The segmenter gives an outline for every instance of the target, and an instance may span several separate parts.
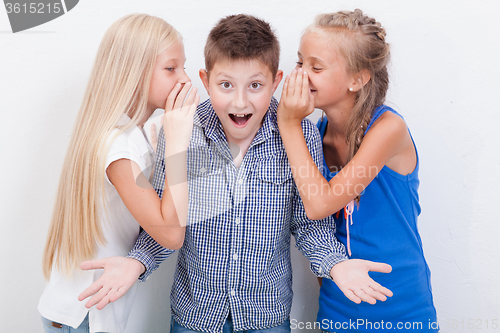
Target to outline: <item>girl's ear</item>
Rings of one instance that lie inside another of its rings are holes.
[[[207,71],[204,69],[200,69],[199,72],[199,76],[206,90],[208,95],[210,96],[209,85],[209,80]]]
[[[353,82],[349,88],[350,91],[352,91],[356,92],[361,89],[361,88],[367,84],[371,77],[370,72],[367,70],[363,70],[357,74],[353,76]]]

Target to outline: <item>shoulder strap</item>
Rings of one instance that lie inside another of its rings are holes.
[[[373,124],[384,112],[389,111],[390,111],[399,116],[402,117],[400,114],[390,107],[389,107],[385,105],[381,105],[374,110],[372,118],[369,124],[366,129],[364,134],[366,135],[366,134]]]

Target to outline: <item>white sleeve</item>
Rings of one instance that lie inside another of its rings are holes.
[[[139,150],[137,146],[131,138],[129,134],[125,132],[116,137],[113,141],[109,148],[106,159],[104,171],[106,180],[112,185],[107,176],[106,171],[108,167],[111,163],[120,159],[127,159],[133,161],[139,165],[142,171],[143,167],[141,161]],[[117,129],[111,133],[110,139],[113,139],[113,136],[117,134]]]

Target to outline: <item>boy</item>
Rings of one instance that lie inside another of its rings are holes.
[[[312,271],[319,277],[329,277],[333,267],[347,259],[343,245],[334,237],[335,227],[332,218],[313,222],[307,218],[291,172],[277,126],[276,113],[278,103],[272,96],[282,78],[282,72],[278,70],[279,58],[279,44],[268,23],[247,15],[236,15],[224,18],[210,32],[205,49],[205,70],[200,70],[200,77],[211,98],[198,107],[187,158],[189,190],[189,211],[185,242],[179,252],[171,299],[173,332],[212,332],[254,330],[290,331],[289,315],[292,303],[292,278],[290,254],[290,235],[294,233],[298,248],[310,259]],[[133,283],[139,275],[144,281],[172,251],[161,248],[149,235],[143,232],[122,267],[129,282]],[[302,124],[309,149],[317,165],[321,165],[322,153],[318,129],[306,119]],[[159,134],[158,156],[153,184],[161,197],[165,169],[163,159],[164,145],[162,132]],[[98,308],[108,303],[112,296],[104,290]],[[126,287],[111,299],[114,300],[127,291]],[[85,298],[100,288],[95,287],[93,292],[84,292]],[[91,300],[86,304],[90,306],[100,300]],[[86,269],[99,267],[87,265]]]

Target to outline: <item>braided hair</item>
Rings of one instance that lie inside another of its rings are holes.
[[[356,74],[366,70],[370,73],[370,79],[361,89],[357,91],[356,102],[347,125],[346,134],[346,141],[348,145],[348,163],[358,150],[364,137],[365,131],[371,119],[374,110],[384,102],[389,82],[387,66],[390,58],[390,50],[389,45],[385,40],[385,29],[374,19],[364,14],[359,8],[353,11],[343,11],[327,14],[321,14],[317,16],[314,23],[306,29],[305,33],[312,31],[319,31],[333,40],[339,54],[347,62],[347,70],[349,74]]]

